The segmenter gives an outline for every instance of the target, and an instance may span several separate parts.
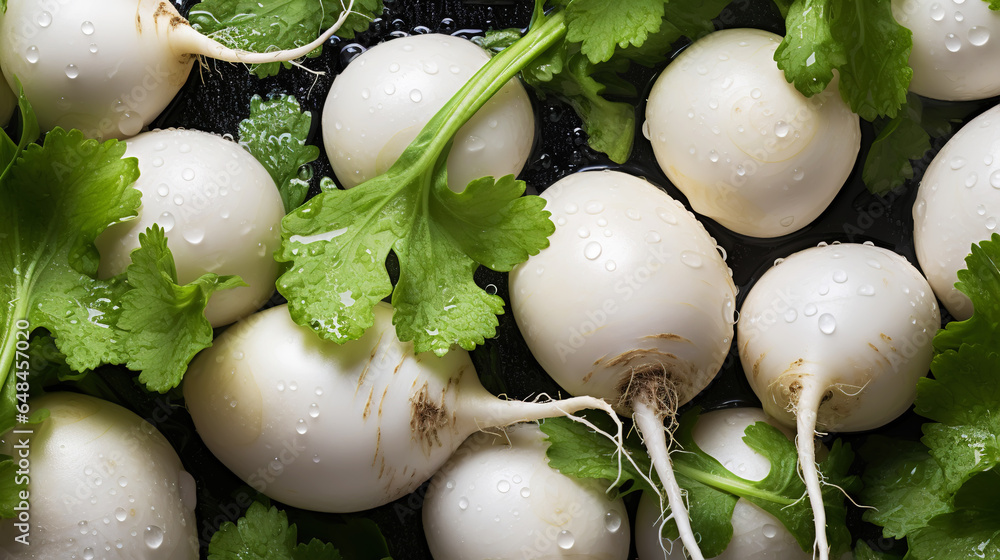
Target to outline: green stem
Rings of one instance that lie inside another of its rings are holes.
[[[421,161],[424,165],[412,166],[416,168],[430,169],[463,125],[467,123],[480,108],[509,81],[536,58],[565,36],[567,29],[563,12],[555,12],[522,38],[487,62],[451,99],[424,128],[413,144],[422,144],[420,136],[433,135],[422,154]]]
[[[757,498],[785,506],[793,504],[796,500],[789,499],[770,492],[763,491],[751,485],[735,481],[731,479],[710,474],[700,470],[675,463],[674,470],[678,473],[707,486],[721,490],[740,497]]]

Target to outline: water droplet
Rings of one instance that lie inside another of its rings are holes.
[[[987,213],[986,207],[982,204],[978,204],[977,207],[976,212],[979,216],[983,216]]]
[[[746,175],[746,171],[745,167],[741,164],[737,166],[736,170],[736,174],[741,177],[742,177]]]
[[[997,225],[997,219],[994,217],[989,217],[985,222],[987,229],[991,230],[991,231],[996,229]]]
[[[398,63],[391,63],[389,66],[389,70],[391,73],[395,73],[399,71],[400,67]]]
[[[526,498],[530,497],[530,489],[527,487],[523,487],[520,491],[520,495],[524,498]]]
[[[598,214],[604,210],[604,206],[601,202],[597,201],[591,201],[587,203],[585,208],[585,212],[589,214],[594,215]]]
[[[994,188],[1000,189],[1000,170],[998,170],[993,172],[990,176],[990,185]]]
[[[719,103],[717,99],[714,98],[709,101],[709,105],[710,109],[714,110],[718,109],[719,105]]]
[[[843,283],[848,280],[848,276],[845,270],[838,270],[833,273],[833,278],[834,282],[839,283]]]
[[[591,242],[586,245],[584,252],[584,256],[589,260],[594,260],[598,258],[601,254],[603,249],[600,243],[596,242]]]
[[[92,560],[95,556],[93,548],[89,547],[86,547],[82,552],[82,556],[84,560]]]
[[[507,493],[510,489],[510,484],[507,480],[502,480],[498,482],[497,487],[498,492],[503,493]]]
[[[606,513],[604,523],[607,530],[612,533],[616,533],[620,529],[622,525],[622,518],[620,514],[614,511],[610,511]]]
[[[39,58],[39,51],[37,46],[31,45],[26,50],[25,58],[29,63],[34,64],[38,62]]]
[[[127,487],[128,483],[128,481],[127,477],[123,476],[121,476],[117,481],[118,485],[123,488]]]
[[[803,310],[804,315],[808,317],[814,316],[818,311],[816,305],[812,304],[807,304]]]
[[[662,238],[658,232],[650,230],[646,233],[645,238],[646,243],[653,244],[661,242]]]
[[[823,285],[818,288],[818,291],[819,295],[824,296],[829,294],[830,288],[828,285]]]
[[[366,100],[370,98],[370,91],[368,88],[364,88],[361,92],[361,94],[362,98]]]
[[[461,70],[459,66],[455,65],[451,65],[449,68],[449,71],[454,74],[457,74],[461,72]]]
[[[81,25],[81,30],[84,35],[90,36],[95,32],[95,28],[94,24],[90,21],[84,21]]]
[[[124,522],[127,517],[127,513],[124,508],[120,507],[115,509],[114,515],[116,520],[120,522]]]
[[[790,126],[783,121],[778,121],[775,125],[774,129],[776,134],[779,138],[783,138],[787,136],[790,130]]]
[[[564,530],[559,533],[556,542],[559,547],[564,550],[569,550],[574,546],[575,542],[575,537],[568,530]]]
[[[88,522],[86,521],[80,521],[78,524],[79,530],[81,535],[86,535],[89,531],[88,526]]]
[[[394,84],[387,84],[384,88],[383,92],[384,91],[386,95],[392,95],[395,93],[396,89]]]
[[[586,238],[590,236],[590,231],[588,228],[584,227],[580,227],[577,232],[577,235],[581,238]]]
[[[138,113],[131,111],[125,111],[121,116],[118,123],[118,127],[121,133],[127,136],[133,136],[137,134],[141,131],[144,124],[143,119]]]
[[[578,210],[578,206],[574,203],[570,203],[565,206],[564,211],[568,214],[572,215],[576,213]]]
[[[788,323],[794,322],[797,318],[797,312],[793,309],[788,309],[784,314],[784,320]]]
[[[464,511],[468,508],[469,504],[469,500],[465,497],[461,497],[458,502],[458,506],[460,510]]]
[[[421,101],[422,99],[422,93],[419,89],[414,89],[410,92],[409,96],[411,100],[412,101],[416,103]]]
[[[875,293],[875,289],[872,285],[864,284],[859,287],[857,291],[858,294],[864,296],[873,296]]]
[[[65,73],[68,78],[73,79],[77,78],[79,75],[79,68],[74,64],[70,64],[66,66]]]
[[[299,419],[296,425],[295,429],[298,434],[303,435],[307,433],[308,427],[304,419]]]
[[[316,418],[320,415],[319,407],[317,403],[312,403],[309,407],[309,411],[308,413],[311,418]]]
[[[641,129],[641,131],[644,137],[648,140],[650,140],[650,132],[648,120],[643,122]]]
[[[718,162],[720,157],[717,151],[713,149],[709,152],[708,159],[712,162],[714,163]]]
[[[682,263],[691,268],[699,268],[703,265],[702,259],[700,255],[694,252],[690,251],[682,251],[680,255],[680,259]]]
[[[820,331],[827,335],[831,334],[835,331],[836,327],[836,320],[830,313],[825,313],[819,316],[818,323]]]
[[[467,138],[465,142],[465,146],[467,151],[471,153],[474,152],[479,152],[485,149],[487,144],[485,140],[477,136],[472,135]]]
[[[961,48],[962,40],[953,33],[947,33],[945,40],[945,46],[949,52],[958,52]]]
[[[50,26],[53,20],[52,14],[47,11],[43,11],[37,15],[36,21],[41,28],[46,28]]]
[[[777,527],[771,524],[765,524],[762,529],[763,535],[767,538],[774,538],[777,534]]]
[[[155,525],[150,525],[145,528],[144,533],[144,540],[146,545],[151,549],[155,549],[162,545],[164,538],[164,533],[163,529]]]
[[[676,225],[678,221],[675,215],[667,209],[661,207],[656,209],[656,213],[661,220],[670,225]]]
[[[566,225],[567,221],[565,217],[559,216],[556,220],[556,225],[561,227]]]
[[[175,224],[175,219],[173,215],[169,212],[163,212],[157,220],[156,223],[163,228],[165,233],[169,233],[173,228]]]
[[[423,67],[424,72],[430,75],[435,75],[439,72],[439,68],[437,64],[433,62],[427,61],[429,62],[424,62]]]
[[[965,166],[966,162],[965,158],[960,157],[956,157],[951,160],[950,165],[951,169],[956,170],[960,169]]]
[[[612,272],[616,270],[617,266],[616,262],[612,260],[610,260],[606,262],[605,267],[607,271]]]
[[[91,43],[89,46],[89,51],[94,54],[98,53],[98,45],[95,43]]]
[[[754,88],[751,92],[750,94],[753,99],[759,99],[762,95],[762,91],[758,88]]]
[[[975,173],[970,173],[965,182],[966,188],[972,188],[977,184],[978,180],[978,175]]]
[[[930,6],[930,17],[935,21],[942,21],[945,16],[945,10],[939,3],[935,3]]]
[[[975,46],[983,46],[990,40],[990,32],[988,28],[977,26],[973,26],[968,33],[969,42]]]
[[[696,69],[697,73],[700,75],[707,75],[708,71],[709,71],[707,67],[703,65],[699,65]]]

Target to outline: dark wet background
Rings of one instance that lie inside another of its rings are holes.
[[[314,116],[310,143],[323,146],[319,126],[325,95],[335,75],[367,46],[406,34],[437,32],[472,37],[487,28],[526,27],[531,15],[531,1],[386,0],[386,14],[374,22],[370,30],[351,40],[336,39],[326,45],[321,57],[307,60],[306,67],[326,73],[318,77],[302,71],[283,71],[276,77],[262,80],[249,76],[242,66],[211,62],[199,72],[196,68],[182,93],[154,124],[158,127],[179,126],[236,135],[238,122],[247,116],[252,95],[293,94]],[[859,160],[846,186],[826,212],[816,222],[790,236],[765,241],[732,234],[708,219],[701,220],[726,251],[742,297],[775,259],[824,241],[873,242],[901,253],[915,263],[911,209],[918,181],[931,156],[918,163],[914,183],[886,196],[870,195],[861,182],[861,166],[874,135],[871,125],[862,121],[863,145]],[[150,420],[176,447],[186,467],[199,481],[197,519],[205,557],[209,537],[222,522],[236,520],[256,495],[211,455],[201,442],[178,398],[147,394],[132,381],[132,375],[108,368],[104,372],[108,385],[102,391]],[[592,167],[615,167],[642,176],[665,188],[675,198],[685,200],[658,169],[649,144],[637,130],[636,148],[629,162],[620,167],[588,149],[579,120],[568,106],[552,99],[535,103],[539,130],[537,144],[521,178],[539,191],[565,175]],[[532,359],[509,312],[501,318],[498,336],[473,353],[483,383],[494,392],[521,399],[544,391],[556,395],[560,390]],[[386,506],[354,515],[374,520],[381,528],[394,558],[401,560],[430,559],[419,520],[423,486],[418,492]],[[714,383],[695,401],[705,409],[758,404],[746,382],[735,350]],[[755,27],[783,34],[783,23],[771,0],[735,0],[717,20],[717,27]],[[287,508],[291,520],[299,524],[300,539],[325,538],[344,516],[308,512]],[[865,538],[877,551],[895,546],[879,538],[877,529],[860,523],[860,511],[853,511],[851,523],[856,538]],[[879,432],[919,438],[919,419],[912,412]],[[659,69],[638,69],[630,77],[645,98]],[[481,269],[477,278],[483,286],[494,284],[506,300],[506,275]],[[314,164],[313,195],[318,191],[319,177],[333,175],[324,152]],[[989,106],[988,102],[968,106],[969,119]],[[184,14],[194,0],[174,0]],[[644,106],[639,100],[637,127],[641,126]],[[863,434],[848,437],[860,445]],[[935,150],[944,142],[935,140]]]

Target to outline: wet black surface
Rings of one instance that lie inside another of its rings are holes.
[[[248,115],[251,96],[291,93],[314,115],[311,143],[322,147],[319,123],[326,92],[336,74],[366,47],[394,37],[414,33],[439,32],[471,36],[483,28],[524,27],[530,19],[531,2],[396,1],[388,2],[385,16],[375,21],[370,30],[351,40],[335,40],[327,44],[321,57],[306,61],[307,68],[325,73],[319,76],[300,71],[282,71],[277,77],[261,80],[252,77],[240,66],[211,62],[195,72],[177,99],[154,124],[159,127],[180,126],[235,135],[238,122]],[[917,182],[931,156],[918,164],[914,183],[886,196],[870,195],[861,183],[861,165],[874,134],[870,124],[862,122],[863,149],[847,185],[819,220],[788,237],[763,240],[734,235],[708,219],[703,222],[727,253],[742,299],[754,282],[778,258],[824,241],[871,242],[893,249],[915,263],[911,209]],[[104,372],[119,400],[151,420],[178,449],[187,469],[198,478],[198,524],[204,552],[209,537],[222,522],[237,519],[256,495],[212,456],[195,434],[191,421],[177,399],[147,395],[132,382],[131,376],[111,369]],[[562,176],[587,168],[618,168],[647,178],[681,200],[685,200],[658,169],[648,142],[638,132],[634,154],[628,163],[619,167],[586,147],[586,136],[571,109],[556,101],[536,102],[540,138],[522,176],[538,192]],[[509,313],[501,317],[498,336],[476,351],[473,357],[484,383],[491,391],[519,399],[540,393],[558,394],[559,390],[531,357]],[[423,486],[419,492],[388,505],[359,515],[377,521],[388,541],[392,555],[399,560],[429,559],[419,518]],[[732,352],[717,380],[695,401],[705,409],[759,404],[747,386],[736,352]],[[757,27],[782,34],[784,26],[771,0],[736,0],[717,20],[718,27]],[[288,508],[290,518],[300,524],[300,538],[323,537],[329,524],[342,520],[341,516],[316,514]],[[919,419],[910,413],[880,432],[918,438]],[[879,542],[877,531],[860,523],[860,512],[852,512],[852,531],[883,551],[892,543]],[[506,300],[507,275],[481,269],[476,278],[482,285],[493,284]],[[638,69],[629,77],[645,95],[659,69]],[[333,176],[324,153],[314,165],[313,195],[322,176]],[[194,1],[179,0],[175,2],[184,12]],[[973,116],[990,105],[984,102],[971,110]],[[864,434],[850,436],[851,442],[860,442]],[[645,107],[640,103],[637,128]]]

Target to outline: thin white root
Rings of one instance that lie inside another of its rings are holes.
[[[693,560],[704,560],[691,526],[684,498],[675,477],[667,448],[663,417],[655,414],[647,404],[637,399],[632,402],[635,424],[643,438],[653,464],[664,488],[673,518],[678,528],[681,541],[690,556]]]
[[[335,23],[316,39],[308,44],[294,49],[257,53],[227,47],[215,40],[200,33],[189,25],[170,25],[169,30],[169,40],[175,51],[179,54],[190,54],[201,55],[228,62],[250,64],[263,64],[275,62],[289,62],[304,57],[321,46],[336,33],[352,13],[354,0],[350,0],[348,6],[344,9]]]
[[[818,556],[819,560],[829,560],[829,546],[826,531],[826,515],[815,455],[815,439],[818,410],[824,394],[827,388],[810,377],[802,379],[802,387],[796,409],[797,430],[796,443],[802,477],[805,484],[813,512],[815,526],[814,557]]]

